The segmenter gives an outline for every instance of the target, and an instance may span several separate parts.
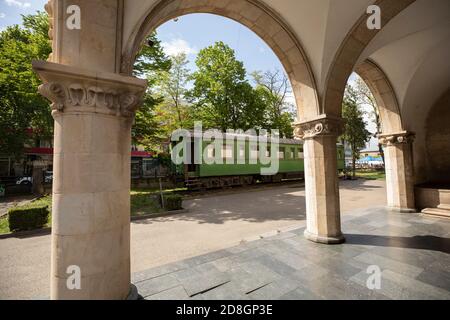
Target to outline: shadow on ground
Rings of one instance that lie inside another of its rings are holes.
[[[450,238],[447,238],[429,235],[419,235],[411,237],[387,236],[357,234],[345,234],[347,244],[362,245],[405,248],[438,251],[445,253],[450,254]]]
[[[196,221],[200,224],[222,224],[228,221],[238,220],[256,223],[275,220],[296,221],[306,219],[305,208],[305,197],[300,194],[300,190],[284,190],[284,192],[274,195],[272,191],[264,191],[256,193],[227,195],[210,198],[202,198],[185,201],[184,207],[190,211],[185,214],[181,214],[168,217],[132,222],[138,224],[151,224],[155,222],[190,221]]]

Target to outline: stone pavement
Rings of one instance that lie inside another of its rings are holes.
[[[237,246],[154,268],[133,274],[132,279],[142,297],[149,300],[168,299],[209,299],[213,300],[234,299],[450,299],[450,219],[424,217],[420,214],[403,214],[389,211],[383,207],[355,211],[343,217],[343,230],[347,240],[345,244],[329,246],[310,242],[303,237],[304,228],[287,231],[253,241],[243,243]],[[378,291],[367,289],[368,266],[377,265],[382,270],[381,287]]]
[[[238,190],[234,189],[229,191],[208,196],[197,196],[182,203],[190,212],[169,216],[131,222],[131,272],[137,272],[235,246],[243,240],[258,239],[259,235],[278,230],[284,231],[293,227],[300,228],[305,226],[305,192],[301,183],[279,185],[250,191],[245,188]],[[39,235],[21,236],[0,240],[0,299],[36,299],[48,297],[50,293],[50,256],[51,242],[50,235],[38,234]],[[340,181],[340,201],[343,218],[354,210],[375,206],[386,203],[385,182],[380,180],[360,180],[353,181]]]

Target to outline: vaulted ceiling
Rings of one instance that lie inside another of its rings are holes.
[[[450,4],[449,0],[416,0],[386,24],[365,48],[355,66],[367,59],[374,61],[386,74],[392,85],[407,125],[414,123],[417,112],[427,113],[435,101],[446,91],[450,83]],[[341,45],[357,21],[366,13],[367,7],[376,2],[373,0],[260,0],[278,16],[290,29],[299,41],[309,61],[316,83],[318,91],[322,92],[325,88],[328,74],[333,61]],[[154,0],[125,0],[124,9],[124,41],[143,20],[148,12],[158,1]],[[205,4],[212,1],[204,0]]]

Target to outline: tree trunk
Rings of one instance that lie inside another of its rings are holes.
[[[352,180],[355,180],[356,178],[356,157],[354,156],[352,156]]]
[[[385,165],[385,160],[384,151],[382,146],[383,145],[379,143],[378,145],[379,147],[379,152],[382,158],[383,164],[384,167]]]
[[[40,196],[44,194],[44,184],[43,186],[44,178],[43,167],[41,166],[35,166],[33,167],[32,180],[32,194]]]

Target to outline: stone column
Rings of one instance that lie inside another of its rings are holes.
[[[146,87],[146,81],[111,73],[92,72],[68,66],[47,62],[39,61],[33,63],[33,67],[44,83],[39,89],[40,93],[52,101],[52,113],[55,120],[54,148],[54,165],[51,276],[51,299],[126,299],[130,292],[130,174],[131,128],[136,110]],[[80,289],[70,289],[66,283],[76,284],[77,268],[80,272]]]
[[[387,134],[380,134],[378,138],[384,149],[385,160],[387,199],[389,209],[402,212],[416,212],[414,196],[414,171],[412,155],[412,143],[414,139],[414,133],[406,131]]]
[[[342,243],[345,240],[341,232],[340,211],[340,205],[338,181],[337,160],[337,138],[341,133],[343,125],[342,119],[328,116],[321,116],[313,120],[301,123],[295,124],[295,135],[304,140],[305,193],[306,201],[307,228],[305,232],[305,237],[311,241],[328,244]]]

